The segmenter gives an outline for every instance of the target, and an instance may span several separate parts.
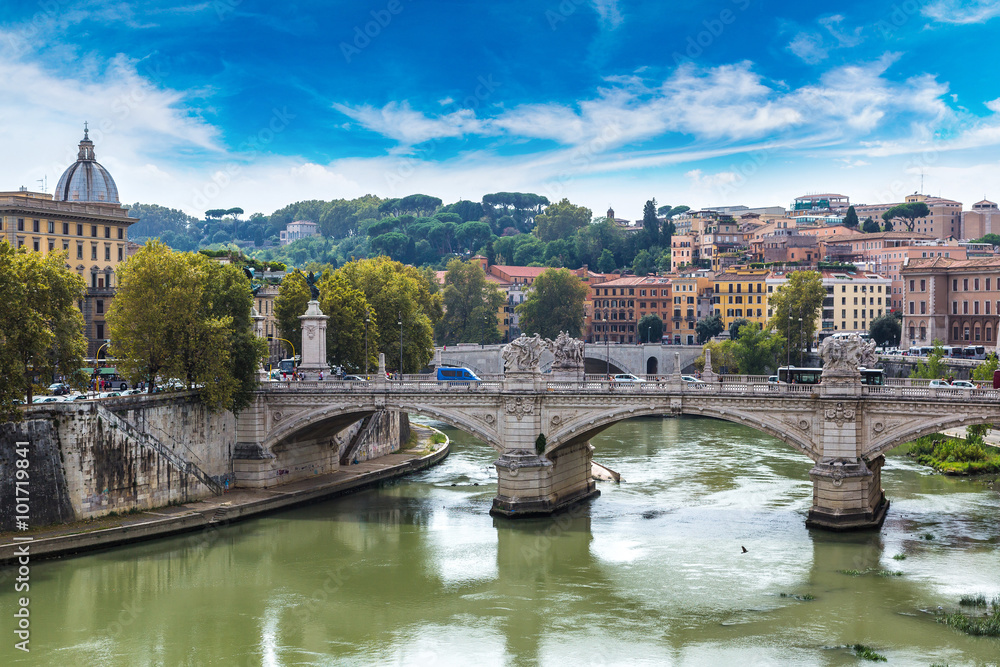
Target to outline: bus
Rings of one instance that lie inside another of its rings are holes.
[[[435,378],[439,381],[480,382],[480,378],[476,376],[474,372],[467,368],[461,367],[442,367],[437,369]]]
[[[278,362],[278,372],[291,375],[295,370],[301,357],[295,356],[297,357],[283,359]]]
[[[969,346],[965,346],[961,355],[955,355],[957,356],[961,356],[967,359],[984,360],[986,357],[985,347],[981,345],[971,345]]]
[[[111,389],[122,391],[129,389],[129,385],[127,381],[117,373],[116,367],[107,367],[93,368],[82,368],[82,372],[89,380],[92,387],[95,380],[104,380]]]
[[[781,383],[817,385],[821,382],[822,368],[788,367],[779,367],[778,372],[778,380]],[[862,377],[862,384],[872,386],[882,386],[884,382],[884,371],[880,369],[871,369],[860,366],[859,371]]]

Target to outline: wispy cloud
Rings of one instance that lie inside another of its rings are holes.
[[[925,6],[922,11],[925,16],[939,22],[957,24],[964,24],[983,23],[1000,15],[1000,1],[996,0],[938,0]]]

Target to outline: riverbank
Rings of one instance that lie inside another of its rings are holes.
[[[450,443],[438,430],[415,424],[416,441],[408,449],[346,467],[334,472],[267,489],[236,489],[222,495],[199,501],[134,513],[44,527],[23,532],[0,532],[0,565],[12,564],[25,545],[29,545],[31,560],[59,557],[117,546],[200,529],[210,531],[238,521],[276,510],[342,495],[434,466],[448,456]]]
[[[939,433],[920,437],[915,441],[907,443],[900,448],[901,452],[916,459],[920,464],[930,466],[936,471],[948,475],[965,475],[996,474],[1000,473],[1000,450],[977,441],[969,441],[964,438],[959,438]]]

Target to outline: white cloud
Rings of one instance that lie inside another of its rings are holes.
[[[592,0],[594,6],[605,26],[612,29],[619,27],[623,21],[624,18],[618,6],[618,0]]]
[[[484,134],[484,125],[477,120],[473,111],[468,109],[462,109],[445,115],[432,118],[412,109],[406,100],[400,103],[391,102],[380,109],[368,105],[354,106],[338,103],[331,105],[337,110],[351,118],[367,129],[396,140],[405,145],[415,145],[430,140],[452,137],[460,137],[466,134]]]
[[[789,44],[787,48],[795,55],[808,64],[816,64],[827,58],[828,54],[822,43],[822,37],[817,34],[809,32],[799,32]]]
[[[1000,15],[1000,1],[996,0],[939,0],[925,6],[922,11],[923,15],[941,23],[966,24],[983,23]]]
[[[995,113],[1000,113],[1000,98],[999,98],[985,102],[985,106]]]

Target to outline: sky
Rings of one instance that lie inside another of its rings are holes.
[[[123,203],[157,203],[200,216],[206,209],[238,207],[267,214],[293,201],[425,193],[450,202],[500,191],[532,192],[586,206],[599,216],[611,205],[619,217],[640,219],[645,200],[696,208],[727,205],[788,206],[795,197],[816,192],[844,193],[855,203],[895,203],[917,190],[971,203],[1000,197],[1000,70],[995,64],[1000,27],[1000,0],[907,0],[819,3],[737,0],[651,2],[639,0],[431,0],[311,1],[209,0],[201,2],[43,0],[5,3],[0,32],[0,135],[7,158],[0,163],[0,190],[53,188],[74,159],[86,120],[98,160],[114,175]]]

